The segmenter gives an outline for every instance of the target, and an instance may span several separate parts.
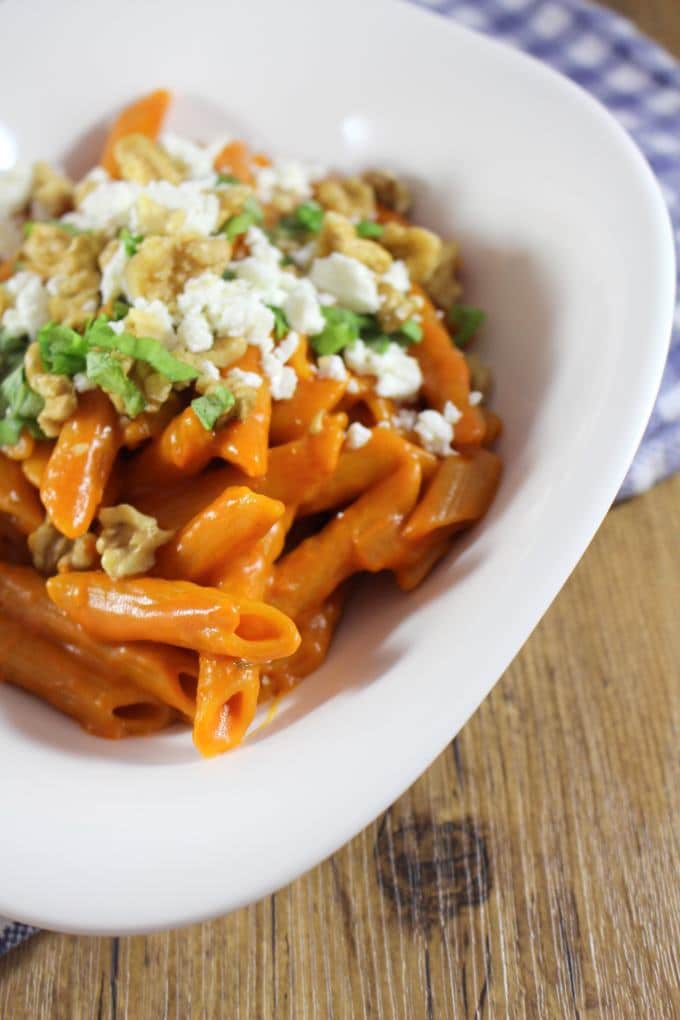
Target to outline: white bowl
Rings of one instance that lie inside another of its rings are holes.
[[[411,784],[461,727],[517,653],[581,556],[617,491],[649,416],[665,357],[674,305],[674,252],[665,206],[649,169],[624,132],[584,92],[520,54],[414,8],[388,2],[297,0],[295,4],[250,0],[250,4],[76,0],[7,0],[0,9],[2,117],[0,159],[10,160],[15,142],[24,157],[66,157],[76,166],[97,150],[96,122],[135,95],[166,84],[181,96],[172,115],[177,128],[201,137],[226,126],[270,150],[348,167],[385,164],[418,179],[418,217],[464,246],[470,299],[490,312],[483,346],[496,368],[495,405],[506,420],[504,481],[492,512],[415,594],[406,597],[380,581],[363,588],[342,626],[327,665],[284,702],[272,723],[250,737],[239,751],[217,760],[199,761],[186,731],[114,744],[88,737],[69,721],[12,688],[0,691],[0,913],[50,928],[95,933],[140,931],[201,920],[258,899],[311,867],[354,835]]]

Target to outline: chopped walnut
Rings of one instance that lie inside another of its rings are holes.
[[[54,224],[44,223],[34,223],[29,235],[26,239],[21,250],[21,257],[27,269],[38,273],[43,277],[50,277],[56,274],[61,263],[64,258],[72,239],[68,233]]]
[[[443,242],[439,260],[432,274],[425,280],[424,285],[428,294],[437,305],[447,311],[461,297],[462,289],[457,277],[460,262],[458,246],[454,241]]]
[[[73,415],[77,406],[77,399],[72,381],[66,376],[46,373],[42,364],[38,343],[29,344],[24,361],[24,368],[27,380],[32,389],[44,399],[44,406],[37,419],[39,425],[47,437],[52,438],[58,436],[65,421]]]
[[[164,180],[176,185],[184,179],[184,173],[173,161],[166,151],[155,142],[142,134],[130,134],[121,138],[115,145],[114,154],[121,177],[125,180],[144,185],[154,180]]]
[[[138,360],[134,365],[130,374],[132,379],[142,390],[146,399],[146,411],[152,413],[158,410],[168,398],[173,388],[172,382],[165,376],[155,371],[148,365]]]
[[[176,352],[177,357],[204,373],[195,383],[196,389],[201,393],[206,392],[210,383],[215,381],[203,370],[206,362],[213,364],[217,369],[222,369],[232,365],[243,357],[247,349],[247,340],[242,337],[219,337],[214,340],[213,346],[209,351],[198,353],[183,351]]]
[[[422,282],[432,275],[440,259],[442,247],[442,242],[434,233],[421,227],[407,226],[394,222],[386,223],[381,239],[381,244],[390,251],[393,256],[405,262],[411,278],[414,282]]]
[[[253,195],[253,191],[250,187],[243,185],[234,185],[229,187],[219,188],[215,193],[218,199],[219,205],[219,209],[218,228],[221,228],[228,219],[241,212],[247,199]]]
[[[410,190],[404,181],[396,177],[392,172],[382,169],[366,171],[362,176],[364,181],[371,187],[378,203],[401,214],[407,213],[411,207],[412,201]]]
[[[155,551],[172,537],[173,532],[160,529],[155,518],[141,513],[128,503],[115,506],[100,510],[99,517],[103,529],[96,542],[96,549],[101,557],[101,567],[113,579],[144,573],[155,564]]]
[[[373,189],[366,181],[358,177],[348,177],[344,178],[327,178],[318,182],[315,187],[315,196],[318,202],[325,208],[347,217],[358,219],[374,219],[376,211]]]
[[[44,575],[51,575],[55,573],[60,559],[70,551],[73,543],[57,529],[46,517],[42,524],[28,536],[27,542],[35,568]]]
[[[224,381],[234,396],[236,401],[235,406],[235,415],[241,420],[247,418],[252,411],[256,402],[258,389],[248,385],[237,373],[229,373]]]
[[[185,213],[182,209],[171,209],[157,202],[147,195],[141,194],[137,200],[136,206],[137,220],[140,233],[147,235],[159,234],[171,236],[180,235],[184,231]]]
[[[45,162],[37,162],[34,167],[31,215],[36,218],[53,218],[58,217],[73,208],[74,198],[74,188],[72,182],[62,175],[58,173]]]
[[[376,316],[381,327],[387,333],[398,331],[405,322],[420,313],[422,298],[420,302],[417,295],[406,294],[388,284],[381,281],[378,285],[378,289],[381,300],[381,304]]]
[[[99,305],[99,289],[100,277],[98,258],[104,244],[103,238],[95,234],[81,234],[72,236],[55,225],[36,223],[22,248],[22,255],[27,267],[50,279],[50,293],[49,312],[51,318],[76,328],[82,326],[96,311]]]
[[[75,570],[89,570],[97,563],[96,537],[89,532],[73,540],[71,549],[57,561],[57,572],[63,573]]]
[[[392,257],[379,243],[358,237],[355,228],[351,221],[336,212],[328,212],[324,218],[323,226],[318,239],[317,253],[320,257],[336,252],[352,257],[365,264],[376,273],[382,273],[387,271],[392,263]]]
[[[231,257],[231,244],[225,237],[195,238],[182,238],[153,236],[145,238],[137,252],[130,260],[125,271],[127,287],[132,298],[143,297],[149,300],[159,299],[170,305],[181,291],[188,279],[208,271],[221,275]]]
[[[492,372],[490,366],[485,362],[474,352],[466,352],[465,356],[470,374],[470,387],[472,391],[477,391],[482,393],[484,397],[488,397],[493,384]]]

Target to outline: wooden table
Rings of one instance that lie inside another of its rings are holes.
[[[680,481],[679,477],[612,511],[571,579],[517,659],[458,737],[425,774],[389,811],[326,863],[271,898],[218,921],[149,937],[102,939],[41,934],[0,961],[0,1019],[5,1020],[195,1020],[270,1020],[274,1018],[416,1020],[589,1017],[646,1020],[680,1017],[680,769]],[[609,0],[609,5],[637,18],[644,28],[680,54],[680,2],[676,0]]]

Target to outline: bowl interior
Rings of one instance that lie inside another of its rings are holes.
[[[336,848],[397,796],[445,745],[489,690],[545,611],[587,545],[623,478],[649,412],[660,374],[672,316],[673,257],[666,215],[657,189],[642,159],[612,120],[576,89],[524,57],[399,3],[317,3],[228,5],[192,4],[212,25],[194,48],[186,46],[185,5],[173,0],[136,6],[129,0],[119,2],[108,45],[125,53],[125,61],[102,69],[97,47],[87,45],[107,7],[102,2],[35,5],[9,0],[0,12],[10,54],[0,73],[12,101],[0,127],[0,158],[45,156],[82,171],[96,152],[106,117],[128,97],[166,83],[178,93],[170,124],[180,132],[206,139],[225,128],[265,149],[344,168],[385,165],[405,174],[417,190],[416,218],[462,244],[467,299],[489,313],[479,352],[492,362],[496,384],[493,403],[507,425],[500,449],[507,465],[497,501],[483,525],[465,539],[417,592],[404,597],[383,577],[360,586],[324,668],[280,704],[272,720],[252,733],[240,751],[217,761],[199,762],[185,731],[116,744],[95,740],[33,700],[13,690],[0,691],[0,752],[5,818],[13,838],[0,840],[0,913],[68,930],[127,931],[189,922],[253,900],[296,875]],[[84,56],[77,68],[61,67],[48,94],[22,71],[30,38],[32,63],[51,68],[53,32],[30,33],[36,5],[59,33],[72,33]],[[291,59],[302,30],[306,39],[334,39],[331,54],[324,45],[307,47],[304,64]],[[241,45],[225,49],[224,39],[236,23]]]

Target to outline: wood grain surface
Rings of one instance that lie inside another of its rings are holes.
[[[365,1020],[460,1020],[606,1017],[615,1020],[671,1020],[680,1016],[680,616],[680,477],[612,511],[568,584],[512,666],[451,746],[393,807],[329,861],[269,899],[215,922],[147,937],[102,939],[41,934],[0,961],[0,1020],[280,1020]],[[637,18],[646,30],[680,53],[680,0],[610,0],[609,5]]]

